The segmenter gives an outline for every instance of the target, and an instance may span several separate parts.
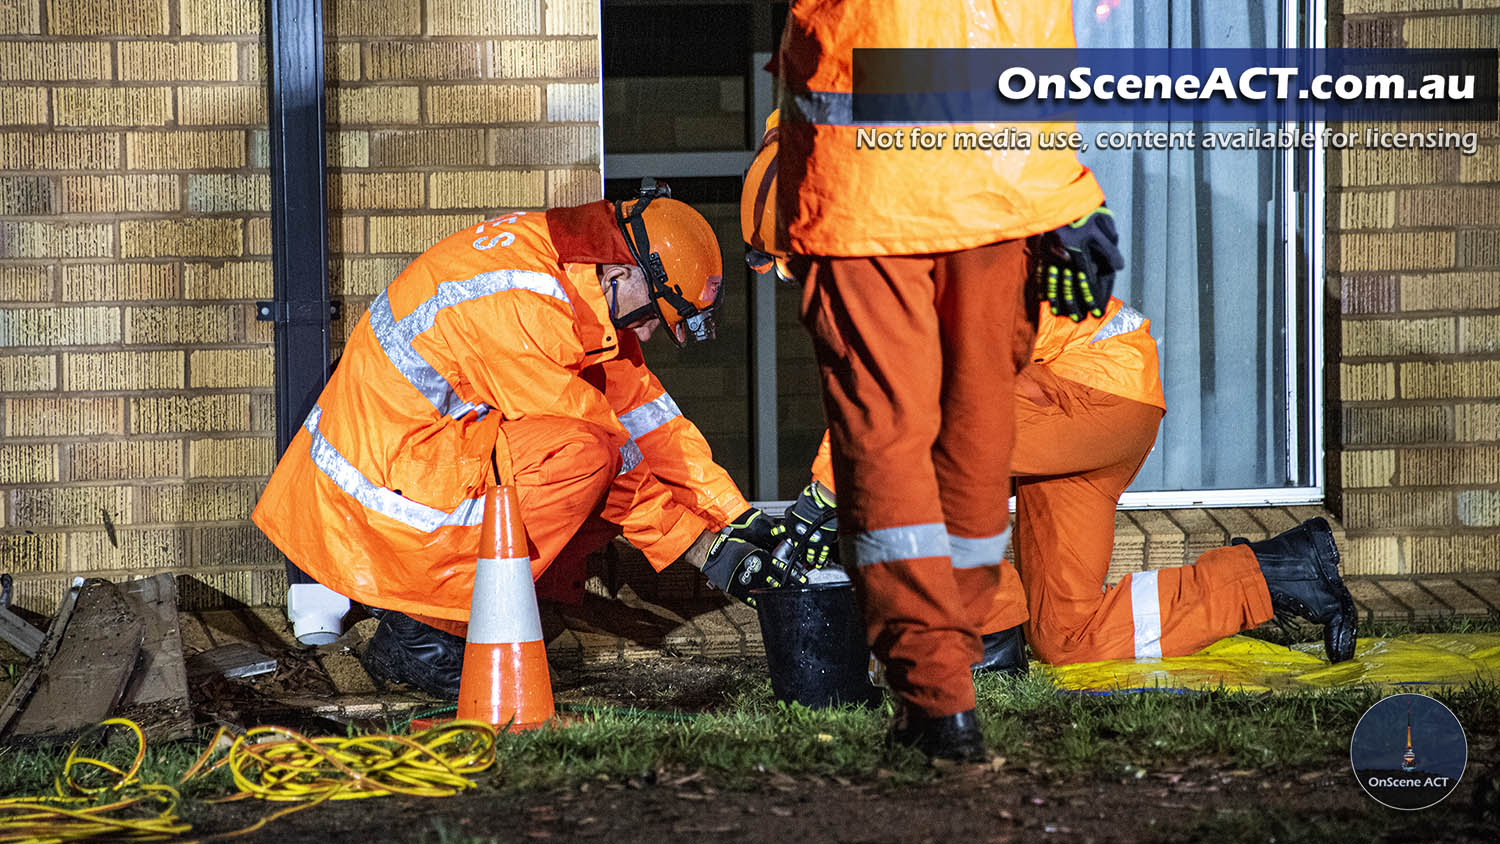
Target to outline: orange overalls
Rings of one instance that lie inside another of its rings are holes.
[[[1016,379],[1016,444],[1011,466],[1017,499],[1016,552],[1026,602],[1009,590],[997,596],[982,630],[995,633],[1028,619],[1026,637],[1041,661],[1062,664],[1117,658],[1177,656],[1192,653],[1210,643],[1268,620],[1273,615],[1268,592],[1253,554],[1247,546],[1230,546],[1204,552],[1193,565],[1127,574],[1117,585],[1105,586],[1114,537],[1114,516],[1119,499],[1152,448],[1164,407],[1156,347],[1144,316],[1112,298],[1102,318],[1088,317],[1078,323],[1041,311],[1033,361]],[[827,437],[813,465],[814,478],[830,485]],[[1003,567],[1003,581],[1017,576],[1008,564]]]
[[[634,264],[606,201],[539,214],[516,212],[461,230],[420,255],[371,305],[350,336],[337,369],[271,477],[251,518],[289,559],[323,585],[368,605],[405,612],[453,632],[461,632],[468,616],[485,489],[493,482],[492,453],[501,434],[514,471],[536,577],[561,557],[571,566],[559,587],[564,596],[578,593],[582,556],[614,532],[622,532],[658,570],[676,560],[705,530],[717,530],[750,506],[724,470],[713,462],[708,445],[645,365],[634,335],[614,329],[596,273],[598,263]]]
[[[852,47],[1073,47],[1071,4],[1061,0],[974,0],[935,8],[918,0],[803,0],[791,8],[780,51],[781,112],[777,210],[791,253],[807,257],[801,317],[813,336],[833,444],[842,552],[865,614],[867,639],[898,699],[933,718],[974,708],[970,667],[981,655],[979,634],[1000,585],[1000,564],[1009,536],[1006,500],[1014,425],[1010,398],[1014,374],[1025,361],[1031,342],[1011,344],[1023,315],[1023,288],[1028,272],[1025,238],[1074,221],[1102,204],[1102,192],[1072,151],[1032,149],[977,152],[860,149],[852,109]],[[1069,125],[1027,124],[1019,132],[1066,130]],[[998,130],[989,125],[931,127],[946,134],[955,129]]]

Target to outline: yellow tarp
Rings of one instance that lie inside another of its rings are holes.
[[[1500,681],[1500,633],[1480,634],[1413,634],[1383,639],[1358,639],[1355,659],[1331,666],[1323,657],[1323,645],[1315,643],[1287,647],[1241,636],[1225,639],[1189,656],[1147,660],[1113,660],[1062,666],[1042,666],[1062,689],[1101,692],[1149,689],[1190,690],[1226,689],[1252,691],[1322,688],[1358,685],[1401,686],[1462,686],[1476,680]]]

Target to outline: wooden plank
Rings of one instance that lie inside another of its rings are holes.
[[[116,714],[138,721],[150,738],[172,740],[190,737],[194,728],[188,689],[175,577],[164,573],[120,585],[121,592],[128,599],[143,621],[145,629],[141,659],[120,701]]]
[[[42,676],[9,729],[10,735],[38,738],[65,738],[108,717],[120,699],[135,666],[145,634],[145,624],[113,582],[90,578],[84,585],[57,650],[46,664]]]
[[[58,612],[54,615],[40,651],[13,687],[4,704],[0,706],[0,736],[6,735],[11,724],[24,706],[44,674],[46,666],[61,644],[64,634],[76,606],[77,599],[85,582],[83,578],[76,578],[60,603]]]

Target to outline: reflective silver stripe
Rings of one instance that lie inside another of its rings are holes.
[[[916,525],[872,530],[854,534],[850,539],[853,558],[861,566],[887,562],[922,558],[950,556],[949,536],[943,523],[929,523]]]
[[[311,457],[315,466],[343,491],[366,508],[421,531],[430,533],[444,526],[480,526],[483,519],[483,497],[464,500],[453,512],[446,512],[408,499],[369,480],[322,435],[319,426],[321,407],[315,405],[303,424],[311,436]]]
[[[1138,329],[1148,320],[1144,314],[1128,306],[1122,306],[1120,310],[1115,314],[1094,333],[1089,342],[1091,345],[1103,340]]]
[[[622,460],[617,476],[627,474],[643,461],[644,457],[637,443],[632,439],[619,448]]]
[[[459,419],[471,411],[481,418],[488,412],[489,406],[460,400],[446,379],[412,347],[416,338],[431,329],[439,310],[504,291],[525,290],[571,303],[559,282],[547,273],[515,270],[500,270],[480,274],[468,279],[443,282],[437,285],[434,295],[398,321],[394,318],[387,293],[383,291],[369,306],[370,322],[378,343],[397,370],[432,404],[439,414]]]
[[[1134,630],[1134,656],[1138,659],[1160,658],[1162,654],[1161,641],[1162,636],[1158,587],[1158,573],[1153,571],[1131,573],[1131,601]]]
[[[681,416],[680,410],[669,394],[663,393],[660,397],[637,407],[620,416],[619,420],[629,433],[632,439],[637,439],[675,418]]]
[[[535,599],[530,559],[526,557],[513,558],[479,558],[476,564],[473,594],[490,599],[489,612],[477,612],[472,615],[467,632],[467,641],[472,644],[507,644],[541,641],[543,637],[538,605]]]
[[[987,538],[964,538],[948,534],[948,540],[951,551],[952,567],[961,569],[1000,565],[1010,537],[1010,526],[1001,533]]]

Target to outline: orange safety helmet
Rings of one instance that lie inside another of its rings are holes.
[[[716,335],[715,317],[723,278],[722,259],[717,239],[710,224],[690,206],[670,197],[670,188],[664,183],[644,178],[638,198],[615,203],[616,221],[633,258],[646,276],[651,302],[614,320],[618,327],[651,316],[659,317],[676,345],[682,346],[687,339],[697,341],[712,340]]]
[[[750,165],[742,188],[740,214],[743,239],[747,246],[747,263],[755,272],[767,272],[774,266],[778,277],[784,281],[795,281],[786,264],[789,251],[785,229],[778,224],[776,200],[778,166],[777,162],[779,110],[773,110],[768,117],[760,149]]]

